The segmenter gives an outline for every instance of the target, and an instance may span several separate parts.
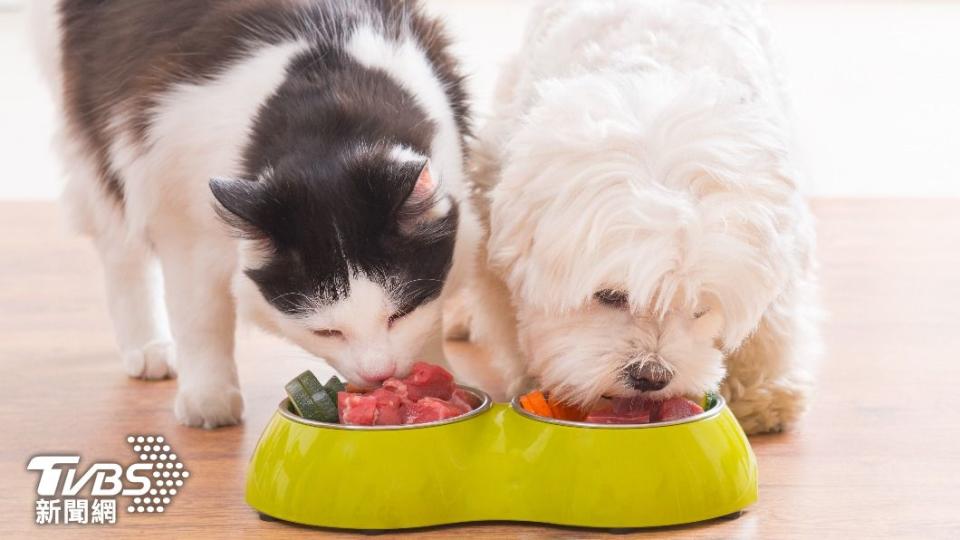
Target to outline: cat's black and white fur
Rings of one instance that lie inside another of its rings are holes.
[[[34,29],[43,66],[62,110],[67,205],[80,228],[92,236],[103,260],[110,310],[126,369],[131,376],[152,379],[179,374],[176,416],[184,424],[210,427],[238,422],[243,408],[233,356],[235,315],[238,309],[263,326],[327,360],[354,383],[371,384],[407,369],[415,356],[437,337],[444,281],[457,275],[461,249],[470,244],[457,239],[470,221],[463,178],[463,139],[468,130],[466,101],[461,78],[438,22],[424,15],[412,0],[34,0]]]

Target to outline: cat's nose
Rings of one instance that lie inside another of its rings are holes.
[[[396,366],[392,362],[387,365],[372,369],[360,369],[360,376],[366,381],[372,384],[377,384],[394,376],[396,372]]]
[[[624,368],[624,373],[627,384],[634,389],[642,391],[654,391],[663,389],[669,384],[673,376],[673,372],[658,361],[650,360],[642,362],[635,362],[628,365]]]

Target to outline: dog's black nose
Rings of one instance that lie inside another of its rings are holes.
[[[624,369],[627,384],[636,390],[645,391],[653,391],[660,390],[666,387],[672,379],[673,375],[672,371],[667,368],[660,363],[655,361],[648,361],[644,362],[635,362],[626,366]]]

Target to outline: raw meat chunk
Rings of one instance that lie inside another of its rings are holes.
[[[376,416],[374,422],[375,425],[394,425],[401,424],[405,415],[405,411],[408,401],[390,390],[383,388],[379,388],[368,394],[376,399]]]
[[[675,397],[664,401],[659,406],[659,413],[657,417],[657,421],[664,422],[680,419],[702,413],[703,409],[697,404],[682,397]]]
[[[412,373],[402,381],[406,387],[406,396],[415,402],[425,397],[432,397],[447,401],[451,398],[456,388],[453,376],[442,367],[422,362],[415,362]]]
[[[461,416],[465,412],[459,407],[447,401],[432,397],[424,397],[415,403],[409,410],[404,423],[409,424],[414,424],[430,422]]]
[[[635,399],[626,399],[618,398],[603,401],[590,412],[585,419],[586,422],[609,424],[642,424],[651,422],[654,407],[651,403]]]
[[[464,413],[471,411],[473,407],[472,403],[473,399],[471,395],[466,391],[459,388],[455,390],[453,395],[449,401],[451,404],[459,408]]]
[[[343,391],[338,393],[338,408],[340,421],[342,424],[365,425],[374,425],[376,418],[378,401],[376,397],[372,395],[353,393]]]

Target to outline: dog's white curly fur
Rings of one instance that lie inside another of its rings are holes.
[[[501,75],[493,115],[475,146],[475,198],[489,235],[474,284],[477,311],[471,317],[471,338],[488,348],[508,383],[505,394],[516,394],[532,380],[573,401],[587,402],[602,395],[631,395],[637,393],[622,382],[622,368],[628,363],[655,355],[674,375],[669,385],[649,397],[698,393],[720,387],[748,432],[778,431],[789,426],[806,406],[809,367],[818,349],[813,223],[792,165],[788,107],[757,1],[606,0],[549,2],[534,10],[523,47]],[[596,301],[595,292],[609,289],[628,292],[630,303],[621,310]]]

